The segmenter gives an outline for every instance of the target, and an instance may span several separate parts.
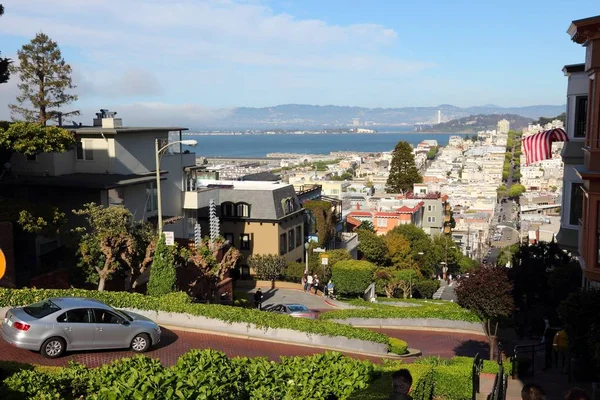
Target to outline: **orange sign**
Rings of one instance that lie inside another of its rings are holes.
[[[4,254],[0,248],[0,279],[2,279],[5,273],[6,269],[6,258]]]

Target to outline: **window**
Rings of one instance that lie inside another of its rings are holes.
[[[384,218],[378,218],[377,221],[377,226],[380,227],[387,227],[387,220]]]
[[[295,247],[295,235],[294,237],[295,231],[292,229],[288,231],[288,251],[290,251],[294,249]]]
[[[158,196],[154,181],[146,184],[146,211],[149,212],[157,211]]]
[[[77,142],[76,152],[77,154],[77,160],[91,161],[94,159],[93,154],[93,148],[92,141],[88,140],[82,140]]]
[[[575,102],[575,118],[574,137],[579,138],[584,138],[586,135],[587,109],[588,96],[577,96]]]
[[[232,217],[235,216],[235,208],[233,203],[231,202],[224,202],[221,206],[221,210],[222,216],[228,217]]]
[[[234,241],[234,237],[233,233],[224,233],[224,237],[226,241],[227,241],[233,246],[235,246]]]
[[[124,189],[122,188],[115,188],[113,189],[109,189],[108,194],[108,199],[109,205],[123,205],[124,203]]]
[[[302,243],[303,238],[302,237],[302,228],[301,226],[297,226],[296,229],[296,247],[300,246]]]
[[[26,155],[26,161],[29,162],[37,162],[37,155],[33,154],[35,155]]]
[[[101,309],[93,309],[94,317],[96,323],[103,324],[120,324],[124,322],[122,318],[118,316],[107,310]]]
[[[427,222],[430,223],[435,223],[436,221],[436,217],[432,217],[431,216],[427,217]]]
[[[428,205],[428,212],[435,212],[436,208],[436,206],[434,205]]]
[[[43,318],[57,311],[62,309],[49,300],[44,300],[46,301],[37,302],[23,308],[26,313],[31,316],[38,319]]]
[[[294,212],[296,208],[295,206],[295,202],[293,198],[288,198],[290,199],[286,199],[284,203],[284,213],[287,214]]]
[[[280,235],[280,253],[281,255],[286,254],[287,242],[287,237],[286,233],[284,233]]]
[[[66,312],[62,314],[57,317],[57,322],[62,323],[91,323],[92,321],[90,315],[90,309],[80,308],[82,309],[73,309]]]
[[[250,250],[251,246],[251,241],[250,234],[244,234],[240,235],[240,248],[243,250]]]
[[[569,215],[569,225],[578,225],[578,221],[582,216],[583,198],[582,183],[572,183],[571,188],[570,206]]]
[[[237,216],[239,217],[243,217],[247,218],[250,217],[250,211],[249,213],[250,206],[246,203],[237,203],[236,206]]]

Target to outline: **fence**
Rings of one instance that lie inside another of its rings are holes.
[[[535,374],[536,366],[539,368],[544,366],[546,361],[545,359],[546,347],[544,343],[534,343],[536,344],[520,345],[515,346],[512,361],[513,364],[512,379],[517,379],[515,378]]]
[[[477,353],[473,360],[472,371],[472,400],[476,400],[477,393],[480,393],[480,374],[483,367],[483,359]]]

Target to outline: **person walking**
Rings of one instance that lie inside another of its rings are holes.
[[[306,286],[305,291],[306,291],[310,292],[311,289],[313,284],[313,279],[312,275],[308,274],[306,280]]]
[[[392,400],[412,400],[412,398],[409,394],[413,381],[412,376],[407,369],[401,369],[393,373],[392,378],[392,393],[389,399]]]
[[[304,291],[306,291],[307,282],[306,278],[307,280],[307,276],[308,275],[304,274],[301,279],[301,284],[303,288]]]
[[[317,295],[319,284],[319,279],[317,275],[315,274],[313,278],[313,282],[314,290],[315,295]]]
[[[558,363],[558,367],[562,373],[568,373],[568,337],[566,332],[564,328],[559,331],[555,334],[553,342],[553,346],[557,354]]]
[[[262,304],[263,294],[261,288],[258,288],[254,295],[254,297],[255,307],[260,310],[262,309]]]
[[[326,296],[332,298],[333,298],[333,294],[334,286],[332,280],[330,279],[327,284],[326,287]]]

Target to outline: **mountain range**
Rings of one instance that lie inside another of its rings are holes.
[[[211,128],[245,128],[250,129],[328,127],[352,126],[353,119],[358,118],[361,126],[391,126],[409,126],[420,123],[437,123],[437,111],[440,110],[443,121],[447,121],[475,115],[488,114],[513,114],[527,118],[536,119],[543,117],[553,117],[565,111],[565,105],[537,105],[522,107],[502,107],[494,105],[487,105],[461,108],[456,106],[445,104],[434,107],[371,108],[326,105],[326,106],[289,104],[270,107],[257,108],[243,107],[234,108],[220,118],[211,122]]]
[[[497,123],[502,119],[508,120],[510,124],[510,128],[516,130],[520,130],[527,127],[531,123],[535,121],[533,119],[514,114],[483,114],[481,115],[474,115],[452,120],[438,124],[425,126],[419,131],[434,132],[441,132],[445,133],[450,132],[473,133],[483,130],[497,129]]]

